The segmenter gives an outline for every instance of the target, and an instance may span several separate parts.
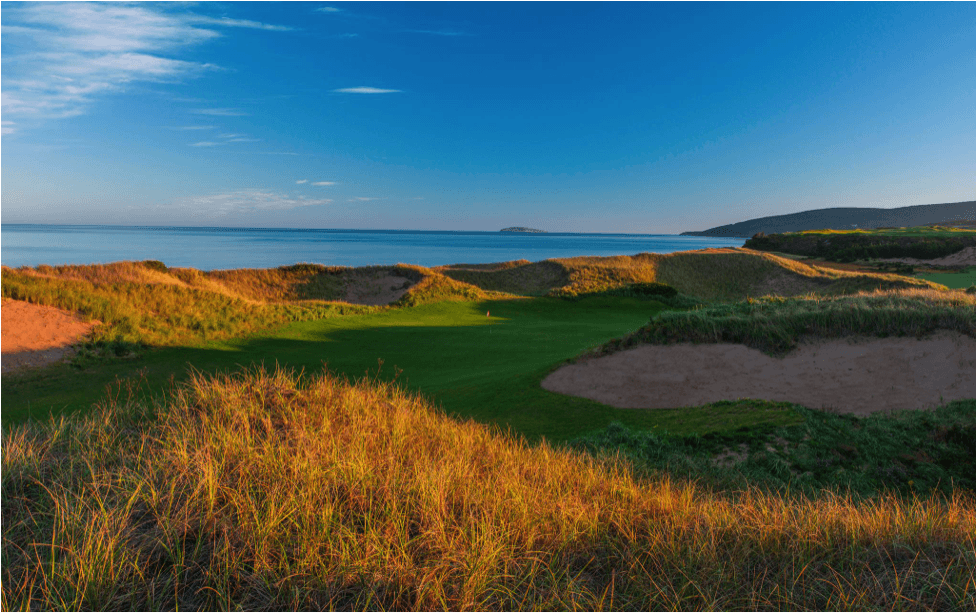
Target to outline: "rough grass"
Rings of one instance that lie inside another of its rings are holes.
[[[801,418],[800,423],[781,427],[743,428],[739,430],[684,436],[644,432],[613,424],[601,432],[576,439],[574,446],[596,453],[622,453],[644,471],[662,472],[735,490],[756,486],[785,495],[796,494],[817,497],[827,491],[850,493],[862,497],[875,497],[881,492],[897,492],[908,497],[937,490],[949,495],[956,490],[975,490],[975,400],[957,401],[935,409],[880,413],[864,417],[813,410],[793,404],[792,409]]]
[[[767,295],[798,295],[814,292],[827,295],[843,294],[875,289],[891,289],[917,287],[930,288],[938,286],[927,281],[889,274],[851,272],[815,266],[762,252],[740,249],[717,249],[697,252],[683,252],[665,255],[645,253],[632,256],[564,258],[536,262],[520,261],[488,266],[461,265],[437,269],[448,276],[483,289],[521,295],[571,298],[592,294],[601,294],[636,284],[661,283],[671,286],[683,295],[709,301],[736,300]]]
[[[854,336],[911,336],[922,337],[938,330],[949,330],[975,336],[975,302],[973,294],[957,291],[921,290],[890,290],[846,296],[824,297],[813,295],[791,298],[770,297],[727,304],[719,304],[682,312],[664,312],[656,315],[648,325],[625,337],[611,340],[587,355],[603,355],[645,344],[664,344],[680,342],[709,343],[740,343],[776,356],[786,354],[806,337],[824,339]]]
[[[974,500],[971,492],[906,499],[886,495],[862,502],[831,494],[811,500],[789,499],[752,489],[723,495],[663,477],[637,479],[625,464],[543,445],[531,446],[473,423],[457,423],[393,387],[366,382],[352,385],[324,376],[301,381],[286,372],[257,372],[231,377],[197,378],[154,409],[120,399],[87,418],[5,428],[2,443],[2,608],[7,609],[158,609],[639,610],[743,609],[864,610],[974,610]]]

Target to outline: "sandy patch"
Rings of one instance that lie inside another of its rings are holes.
[[[405,277],[390,275],[377,276],[358,274],[350,278],[347,282],[345,294],[342,300],[351,304],[374,305],[386,305],[399,300],[414,283]]]
[[[53,307],[37,305],[17,300],[3,299],[2,306],[2,373],[22,368],[40,366],[63,359],[71,350],[71,346],[79,342],[100,322],[96,321],[86,322],[77,314]]]
[[[977,265],[977,258],[974,247],[968,247],[958,252],[942,258],[927,260],[923,260],[911,258],[899,258],[881,259],[875,261],[901,263],[915,265],[929,265],[955,267],[958,266],[973,266]]]
[[[889,410],[929,408],[951,400],[975,398],[975,339],[959,333],[944,331],[923,339],[907,338],[863,338],[825,341],[802,345],[783,358],[773,358],[759,351],[739,344],[705,344],[647,345],[601,357],[591,358],[559,368],[544,379],[541,386],[550,391],[591,399],[620,408],[673,408],[746,398],[788,402],[860,415]]]

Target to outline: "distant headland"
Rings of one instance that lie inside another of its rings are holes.
[[[686,236],[739,237],[749,237],[759,232],[767,234],[822,229],[848,230],[857,228],[866,229],[881,227],[902,227],[926,225],[975,219],[975,200],[955,203],[921,205],[889,209],[875,208],[835,208],[819,209],[784,215],[765,217],[717,227],[708,230],[683,232]]]
[[[532,233],[546,233],[546,231],[532,228],[524,227],[508,227],[499,231],[502,232],[509,232]]]

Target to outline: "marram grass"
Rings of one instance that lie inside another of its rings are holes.
[[[860,502],[838,495],[792,500],[754,490],[722,495],[662,477],[639,481],[621,459],[604,460],[544,444],[534,446],[481,425],[449,419],[417,397],[375,380],[353,384],[325,375],[302,379],[288,372],[256,370],[231,376],[197,376],[158,405],[145,406],[121,396],[85,417],[5,428],[2,443],[2,605],[4,609],[445,609],[534,610],[642,609],[974,610],[975,505],[972,491],[912,499],[884,496]]]

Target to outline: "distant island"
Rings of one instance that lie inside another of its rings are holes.
[[[509,232],[532,233],[546,233],[546,231],[532,228],[524,227],[508,227],[499,231],[502,232]]]
[[[689,236],[733,237],[748,238],[760,232],[767,234],[823,229],[846,230],[859,228],[870,229],[881,227],[908,227],[971,220],[975,219],[975,200],[955,203],[920,205],[889,209],[877,208],[826,208],[784,215],[764,217],[716,227],[703,231],[688,231],[681,234]]]

